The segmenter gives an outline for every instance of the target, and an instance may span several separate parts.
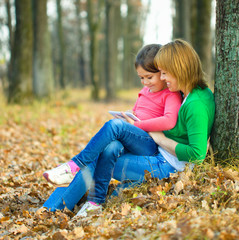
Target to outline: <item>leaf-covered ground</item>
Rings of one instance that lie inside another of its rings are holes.
[[[111,118],[107,110],[127,110],[132,107],[137,96],[137,92],[124,93],[121,100],[111,103],[95,103],[88,100],[87,90],[80,92],[67,92],[58,96],[53,100],[42,102],[34,102],[30,105],[21,106],[17,105],[6,106],[3,102],[0,106],[1,111],[0,120],[0,239],[138,239],[220,239],[224,240],[239,239],[239,176],[237,164],[239,159],[229,159],[230,164],[222,166],[213,164],[212,156],[201,166],[196,167],[193,172],[189,170],[172,175],[170,179],[160,180],[148,178],[146,173],[147,182],[141,186],[121,191],[118,197],[111,198],[106,202],[103,212],[83,219],[77,219],[73,218],[79,207],[75,208],[74,212],[67,210],[52,213],[40,208],[55,188],[43,179],[42,174],[45,170],[54,167],[60,163],[67,161],[81,150],[107,119]],[[118,183],[112,182],[111,189]]]

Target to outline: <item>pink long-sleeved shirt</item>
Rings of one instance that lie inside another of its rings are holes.
[[[167,88],[161,91],[157,92],[150,92],[148,88],[144,87],[138,94],[138,98],[133,109],[134,114],[142,121],[135,121],[134,124],[136,126],[147,132],[154,131],[163,131],[172,129],[176,125],[178,114],[178,112],[182,102],[182,98],[180,92],[170,92]]]

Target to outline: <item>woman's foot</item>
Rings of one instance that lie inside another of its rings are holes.
[[[76,174],[80,169],[72,160],[59,166],[55,168],[44,172],[43,175],[46,180],[54,185],[61,186],[68,186],[74,178]]]
[[[82,207],[76,215],[75,217],[87,217],[88,215],[97,214],[101,213],[102,211],[102,206],[100,204],[89,201],[87,201]]]

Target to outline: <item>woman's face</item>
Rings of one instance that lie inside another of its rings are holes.
[[[178,84],[178,83],[177,79],[168,72],[162,69],[159,69],[161,73],[161,80],[165,81],[168,88],[171,92],[181,91],[180,90]]]
[[[161,76],[160,72],[156,72],[156,73],[149,72],[144,69],[140,66],[138,66],[136,70],[141,80],[141,83],[145,86],[149,88],[150,92],[157,92],[162,90],[166,88],[167,87],[165,82],[161,80]]]

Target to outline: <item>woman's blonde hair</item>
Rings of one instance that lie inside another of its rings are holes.
[[[180,89],[185,89],[191,92],[195,88],[199,86],[206,89],[207,85],[204,78],[204,74],[202,70],[202,65],[198,55],[191,45],[186,41],[179,39],[177,39],[165,45],[160,49],[155,57],[154,62],[157,68],[162,69],[168,72],[178,80],[178,84]]]

